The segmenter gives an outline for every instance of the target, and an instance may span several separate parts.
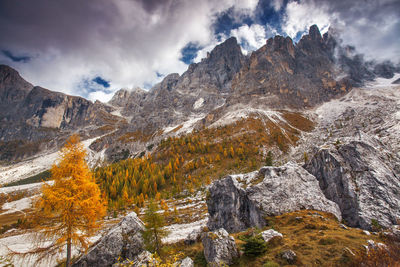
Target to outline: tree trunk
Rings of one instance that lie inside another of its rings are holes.
[[[68,238],[67,243],[67,252],[66,267],[70,267],[71,265],[71,240],[72,239]]]
[[[159,243],[157,231],[158,230],[154,229],[155,239],[155,244],[156,242],[155,246],[156,245],[155,249],[158,255],[159,256],[160,256],[160,252]]]

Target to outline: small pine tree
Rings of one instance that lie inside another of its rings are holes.
[[[143,233],[143,237],[146,247],[146,249],[152,252],[156,252],[159,256],[161,252],[161,242],[162,238],[168,235],[168,231],[162,228],[165,226],[164,216],[158,213],[159,208],[157,204],[152,200],[151,200],[145,213],[144,220],[145,225],[146,229]]]
[[[250,236],[243,245],[243,249],[244,253],[247,257],[256,257],[264,253],[267,249],[267,245],[266,243],[261,236]]]
[[[272,152],[270,151],[268,151],[265,161],[266,166],[272,166],[273,164],[273,159]]]

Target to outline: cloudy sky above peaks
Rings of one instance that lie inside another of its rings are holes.
[[[346,44],[355,45],[359,53],[364,53],[366,58],[380,60],[390,59],[399,62],[400,58],[400,0],[304,0],[300,1],[288,0],[133,0],[95,0],[91,1],[71,0],[0,0],[0,64],[7,64],[17,69],[24,78],[30,82],[50,89],[101,101],[108,101],[115,91],[121,88],[132,88],[137,86],[148,89],[168,74],[174,72],[183,73],[190,63],[200,61],[213,47],[231,36],[235,36],[246,54],[264,45],[266,39],[277,34],[291,37],[296,41],[305,33],[312,24],[317,24],[322,33],[326,31],[330,25],[336,28]]]

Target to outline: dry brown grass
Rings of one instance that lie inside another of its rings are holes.
[[[354,266],[373,267],[400,267],[400,237],[393,235],[389,235],[384,237],[383,238],[384,246],[377,245],[374,247],[370,247],[368,251],[366,249],[362,249],[357,252],[354,261]]]
[[[280,256],[282,251],[290,249],[296,252],[298,258],[296,266],[353,266],[354,259],[349,250],[355,253],[361,249],[364,249],[363,245],[367,244],[367,240],[371,239],[378,242],[381,238],[377,235],[366,236],[361,229],[350,228],[346,229],[341,228],[340,224],[332,214],[316,211],[305,210],[289,213],[279,216],[267,218],[269,225],[266,229],[273,228],[283,234],[283,238],[281,242],[269,245],[267,253],[262,257],[251,259],[242,258],[237,266],[241,266],[245,263],[254,266],[261,266],[266,262],[273,261],[284,266],[285,262]]]
[[[283,111],[282,114],[283,118],[291,125],[296,128],[302,131],[310,132],[311,131],[314,129],[315,125],[312,121],[306,118],[302,115],[300,113],[294,112]]]
[[[267,229],[273,228],[283,234],[283,239],[275,239],[269,243],[267,251],[261,256],[254,258],[248,258],[243,256],[232,266],[262,266],[268,262],[274,262],[282,266],[288,266],[286,262],[281,258],[281,254],[284,250],[291,249],[297,254],[297,263],[291,266],[359,266],[357,256],[353,256],[352,253],[356,254],[360,251],[366,250],[364,247],[370,239],[376,242],[383,242],[382,238],[378,235],[365,235],[361,229],[353,228],[343,229],[335,217],[331,214],[319,211],[303,210],[289,213],[279,216],[267,218],[269,225],[263,229],[249,229],[244,232],[233,234],[238,247],[240,248],[244,242],[241,237]],[[191,246],[185,246],[183,243],[172,245],[171,252],[183,251],[185,255],[195,258],[201,263],[202,244],[199,242]],[[367,266],[389,266],[387,265],[364,265]],[[206,266],[203,264],[197,264],[194,266]]]

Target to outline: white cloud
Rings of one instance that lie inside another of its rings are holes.
[[[94,102],[96,100],[98,100],[105,103],[106,102],[108,102],[113,97],[114,93],[106,93],[102,91],[96,91],[88,94],[88,99]]]
[[[271,4],[275,11],[280,11],[283,6],[284,2],[283,4],[283,0],[273,0],[271,3]]]
[[[266,40],[266,35],[265,28],[261,25],[257,24],[253,24],[249,27],[248,25],[244,25],[236,29],[231,30],[230,36],[235,36],[238,40],[239,43],[243,43],[242,49],[245,54],[249,52],[257,49],[264,45]]]
[[[328,30],[331,20],[335,17],[335,14],[327,14],[323,7],[316,5],[312,0],[307,2],[290,2],[286,7],[286,12],[282,24],[282,28],[285,33],[292,38],[296,37],[298,32],[307,31],[311,25],[316,24],[319,28],[322,34]]]

